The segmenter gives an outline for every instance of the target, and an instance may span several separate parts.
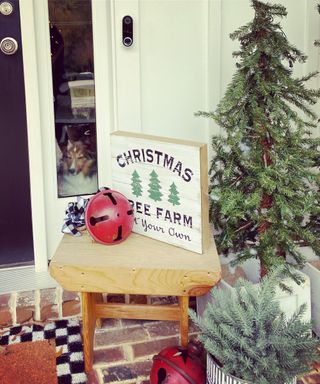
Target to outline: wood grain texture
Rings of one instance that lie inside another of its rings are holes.
[[[114,318],[133,319],[156,320],[163,320],[180,321],[181,316],[180,313],[180,307],[176,305],[159,305],[137,304],[123,304],[108,303],[104,304],[96,304],[96,316],[103,318]]]
[[[133,233],[123,242],[117,245],[108,246],[92,242],[89,234],[85,233],[80,237],[64,236],[50,264],[50,274],[66,289],[72,291],[117,293],[128,294],[165,295],[183,296],[188,295],[203,295],[220,280],[221,274],[220,264],[214,242],[212,242],[208,250],[201,255],[137,234]]]
[[[101,293],[95,293],[95,301],[96,303],[100,303],[100,304],[104,303],[103,294]],[[102,326],[102,319],[96,315],[96,328],[101,328]]]
[[[177,299],[179,299],[180,315],[180,341],[181,345],[183,348],[187,348],[188,342],[189,322],[188,310],[189,308],[189,297],[187,296],[181,296]]]
[[[179,144],[189,146],[193,146],[199,148],[203,146],[203,143],[198,142],[194,141],[181,139],[177,139],[166,137],[147,134],[143,133],[133,132],[116,131],[111,133],[112,136],[123,136],[125,133],[127,137],[132,139],[137,138],[149,140],[158,140],[159,142]]]
[[[209,221],[209,200],[208,193],[209,189],[208,180],[208,166],[207,168],[208,160],[207,147],[201,147],[200,150],[201,174],[200,173],[201,196],[201,213],[202,221],[201,219],[202,229],[202,248],[203,252],[209,249],[211,240],[211,233]]]
[[[85,371],[88,372],[92,370],[93,364],[93,357],[94,337],[96,320],[95,309],[95,304],[96,294],[88,292],[82,292],[82,317],[83,324],[82,328],[83,346],[84,357],[85,367]]]
[[[202,255],[137,234],[133,233],[123,242],[116,245],[108,246],[93,242],[90,236],[85,231],[81,237],[64,236],[50,264],[49,270],[51,275],[68,291],[82,291],[83,336],[85,367],[87,373],[92,369],[93,357],[94,335],[97,319],[105,318],[119,318],[180,321],[181,345],[186,347],[188,343],[188,304],[190,295],[203,295],[220,280],[221,274],[220,264],[215,245],[213,240],[208,248]],[[126,304],[103,303],[101,293],[158,295],[179,296],[179,305],[174,306],[139,304]]]

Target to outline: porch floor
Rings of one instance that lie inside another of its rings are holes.
[[[179,344],[179,323],[172,321],[155,321],[112,319],[103,319],[102,327],[95,332],[94,367],[88,378],[88,384],[149,384],[149,378],[153,356],[159,353],[165,347]],[[81,301],[78,293],[63,291],[59,287],[45,290],[24,292],[0,295],[0,329],[15,324],[27,324],[34,319],[43,323],[62,318],[77,317],[81,319]],[[300,379],[299,384],[320,384],[320,363],[309,375]],[[173,304],[177,301],[172,297],[152,297],[152,304]],[[143,304],[147,298],[133,295],[129,299],[130,303]],[[118,295],[108,295],[107,302],[124,302],[125,298]],[[197,328],[190,322],[190,339],[197,338]],[[195,309],[195,299],[191,297],[190,304]]]
[[[103,320],[101,329],[96,330],[95,337],[94,364],[94,369],[89,375],[88,380],[88,384],[109,384],[113,383],[124,384],[150,384],[149,378],[153,356],[159,353],[165,347],[179,344],[179,328],[177,322],[163,321],[150,321],[114,319]],[[304,377],[299,380],[298,384],[320,384],[320,363],[309,375]],[[197,333],[196,328],[190,323],[190,339],[197,338]]]
[[[134,384],[145,384],[149,383],[149,378],[153,356],[159,353],[165,347],[170,346],[179,345],[179,323],[172,321],[153,321],[114,319],[103,320],[102,329],[97,329],[95,335],[94,366],[94,370],[90,373],[88,383],[91,384],[113,383]],[[197,334],[195,328],[191,323],[190,332],[190,339],[195,338]]]

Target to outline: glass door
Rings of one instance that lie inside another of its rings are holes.
[[[58,197],[62,197],[91,194],[98,190],[96,127],[95,98],[95,84],[93,50],[92,12],[91,5],[91,0],[48,0],[49,24],[54,112],[55,126],[57,191]]]

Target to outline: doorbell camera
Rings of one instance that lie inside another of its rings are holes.
[[[122,20],[122,41],[124,46],[126,47],[130,47],[133,43],[133,21],[132,17],[127,15],[128,16],[124,16]]]

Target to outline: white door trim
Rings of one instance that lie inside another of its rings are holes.
[[[47,249],[46,236],[45,213],[44,181],[43,159],[41,139],[41,132],[40,113],[37,62],[34,15],[33,2],[20,1],[20,8],[21,30],[24,72],[27,124],[30,179],[31,204],[32,214],[35,271],[47,271]]]
[[[113,67],[113,37],[112,6],[111,2],[92,1],[92,17],[94,56],[95,97],[96,117],[97,151],[98,161],[98,177],[99,187],[106,186],[111,187],[111,160],[110,133],[116,129],[114,96],[116,91],[114,87],[115,81]]]
[[[40,116],[42,147],[43,180],[44,188],[45,212],[46,221],[45,228],[47,236],[47,258],[51,259],[56,247],[55,240],[57,238],[53,235],[62,236],[56,232],[62,228],[63,210],[67,205],[68,199],[58,199],[57,188],[56,165],[56,157],[55,134],[53,92],[51,65],[51,54],[49,30],[49,24],[48,1],[37,1],[33,2],[34,9],[35,31],[35,44],[37,57],[38,73]],[[62,211],[61,217],[58,225],[51,219],[61,211]]]

